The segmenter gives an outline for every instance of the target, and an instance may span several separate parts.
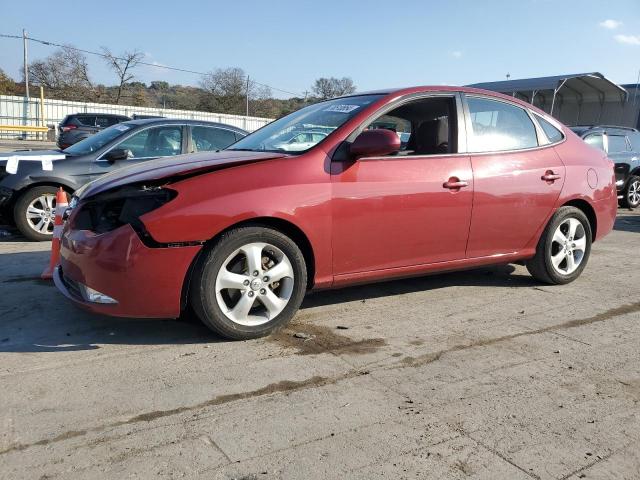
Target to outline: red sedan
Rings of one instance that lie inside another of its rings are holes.
[[[308,290],[512,262],[524,262],[532,276],[543,283],[562,284],[576,280],[587,264],[592,243],[612,230],[617,204],[613,165],[603,153],[588,146],[568,129],[543,112],[517,99],[476,89],[444,87],[419,87],[346,96],[311,105],[269,124],[225,150],[154,160],[117,171],[87,185],[74,197],[62,237],[62,258],[54,279],[59,289],[76,303],[101,314],[136,317],[177,317],[189,305],[213,331],[235,340],[262,336],[292,319]]]

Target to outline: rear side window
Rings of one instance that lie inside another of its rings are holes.
[[[561,141],[564,137],[563,133],[557,128],[549,122],[542,117],[536,114],[536,118],[541,127],[548,139],[551,143],[555,143]]]
[[[625,152],[629,150],[625,136],[621,135],[608,135],[608,153],[618,153]]]
[[[469,152],[491,152],[524,149],[538,146],[538,142],[535,127],[529,116],[524,109],[507,103],[481,98],[467,97],[471,123],[471,128],[469,134]]]
[[[236,137],[233,131],[212,127],[194,126],[191,128],[192,136],[192,140],[194,151],[210,151],[215,150],[224,149],[236,142]]]
[[[82,115],[84,116],[77,116],[76,119],[77,124],[84,126],[95,126],[96,124],[96,116],[86,116]]]
[[[584,138],[584,141],[591,146],[601,150],[604,151],[604,147],[603,138],[602,134],[591,134]]]
[[[640,152],[640,132],[632,132],[628,137],[629,140],[631,144],[632,150],[635,152]]]

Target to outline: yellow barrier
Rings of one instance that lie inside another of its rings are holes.
[[[8,125],[0,125],[0,131],[4,130],[7,131],[31,132],[48,132],[49,128],[42,126],[30,126]]]

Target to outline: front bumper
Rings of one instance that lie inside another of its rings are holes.
[[[93,312],[120,317],[160,318],[175,318],[180,315],[182,290],[189,267],[202,246],[190,246],[166,248],[149,248],[142,243],[136,233],[128,224],[113,231],[99,235],[83,230],[70,230],[66,228],[62,235],[60,264],[54,274],[54,281],[58,289],[68,298],[78,305]],[[118,303],[98,303],[87,300],[86,286],[112,299]]]

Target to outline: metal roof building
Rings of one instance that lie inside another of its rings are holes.
[[[639,122],[640,94],[635,86],[631,95],[628,90],[608,79],[599,72],[591,72],[544,77],[479,83],[470,86],[498,92],[516,97],[526,101],[554,116],[567,125],[610,124],[637,127]]]

